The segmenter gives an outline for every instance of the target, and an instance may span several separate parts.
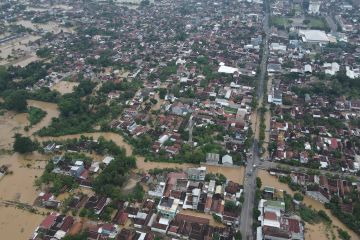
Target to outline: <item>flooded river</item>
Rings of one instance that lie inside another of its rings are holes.
[[[342,229],[347,231],[351,236],[351,240],[356,240],[360,239],[355,233],[334,216],[333,216],[329,210],[325,208],[323,204],[307,196],[304,196],[303,203],[317,210],[324,210],[332,220],[333,226],[338,227]],[[258,176],[261,178],[263,187],[268,186],[283,190],[293,195],[295,193],[287,185],[280,182],[278,180],[275,176],[271,176],[267,171],[261,170],[258,172]],[[306,224],[305,229],[306,227],[306,239],[321,240],[329,239],[325,236],[329,232],[323,224],[316,224],[314,225]],[[337,231],[334,227],[333,231],[337,237],[338,236]]]
[[[44,127],[50,125],[52,118],[59,116],[59,111],[56,104],[52,103],[45,102],[33,100],[28,100],[28,105],[39,108],[47,112],[46,116],[37,124],[31,127],[28,132],[24,131],[24,128],[29,125],[28,117],[28,113],[17,113],[10,111],[5,112],[4,115],[0,116],[0,133],[1,131],[0,140],[0,148],[9,150],[12,149],[13,137],[15,133],[20,133],[24,135],[30,136],[37,131]]]

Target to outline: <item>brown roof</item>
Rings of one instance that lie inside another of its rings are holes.
[[[264,219],[273,220],[277,220],[277,217],[276,213],[272,212],[265,212],[264,217]]]
[[[182,214],[177,214],[175,218],[176,219],[174,220],[178,222],[183,221],[191,223],[205,224],[209,224],[210,220],[205,218],[198,217]]]

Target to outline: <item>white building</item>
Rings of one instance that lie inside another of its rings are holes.
[[[309,4],[308,13],[311,14],[319,14],[320,10],[321,3],[320,1],[312,0],[311,0]]]
[[[233,165],[233,161],[232,156],[228,155],[224,155],[222,158],[222,164],[225,165],[231,166]]]
[[[328,36],[324,31],[316,30],[299,30],[299,36],[302,37],[302,41],[306,43],[319,44],[326,44],[330,42],[330,40]]]
[[[334,62],[332,63],[324,63],[323,67],[325,71],[325,74],[331,75],[335,75],[340,69],[340,65],[338,63]]]

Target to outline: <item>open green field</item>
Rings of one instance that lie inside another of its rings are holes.
[[[309,18],[307,19],[303,22],[307,24],[306,25],[312,29],[315,29],[328,31],[329,29],[329,27],[325,19],[323,18]]]
[[[277,27],[284,26],[288,25],[288,19],[284,17],[278,16],[272,16],[270,19],[270,24]]]

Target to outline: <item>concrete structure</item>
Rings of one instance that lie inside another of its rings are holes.
[[[233,164],[232,156],[228,155],[224,155],[222,158],[222,164],[225,165],[232,166]]]
[[[197,168],[188,168],[187,171],[188,179],[198,181],[204,181],[205,179],[206,171],[206,167],[199,167]]]
[[[311,14],[319,14],[320,10],[321,2],[316,0],[311,0],[309,3],[308,13]]]
[[[306,43],[317,44],[326,44],[330,42],[329,38],[325,32],[324,31],[316,30],[299,30],[299,36],[302,37],[302,41]]]
[[[175,216],[177,212],[179,204],[180,199],[176,199],[165,197],[163,197],[160,201],[157,207],[158,212],[159,212],[164,216],[170,219],[173,219]]]

